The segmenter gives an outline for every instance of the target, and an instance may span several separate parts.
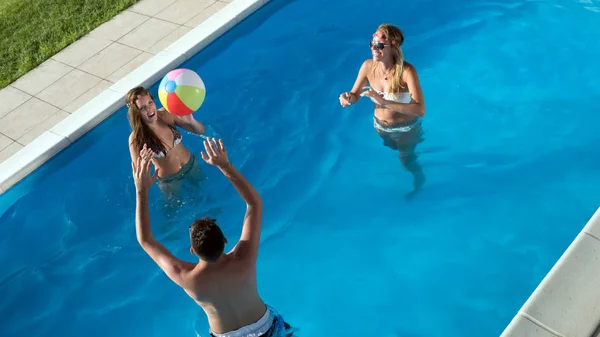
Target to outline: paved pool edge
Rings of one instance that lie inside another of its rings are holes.
[[[260,8],[271,0],[234,0],[193,29],[140,66],[96,96],[63,120],[28,144],[0,164],[0,196],[71,144],[110,116],[125,104],[125,95],[128,90],[138,85],[149,86],[159,80],[168,72],[184,62]]]
[[[594,337],[598,334],[597,329],[600,323],[600,268],[600,207],[592,216],[513,318],[500,337]]]

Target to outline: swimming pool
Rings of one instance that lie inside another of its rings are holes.
[[[210,134],[224,138],[232,160],[264,196],[265,222],[259,265],[259,289],[264,298],[300,329],[300,336],[498,336],[597,207],[600,191],[596,126],[600,119],[594,108],[599,93],[596,33],[600,24],[593,3],[526,1],[500,3],[431,1],[405,4],[388,1],[297,1],[275,0],[181,66],[196,70],[207,84],[207,100],[196,117],[208,125]],[[165,277],[139,247],[134,234],[134,195],[126,140],[129,132],[124,107],[0,198],[0,263],[0,335],[8,337],[29,335],[44,336],[190,336],[206,329],[204,316],[191,300]],[[410,188],[410,175],[402,170],[396,154],[384,146],[372,127],[372,105],[365,100],[345,110],[339,106],[337,95],[351,87],[362,59],[369,57],[368,41],[374,29],[383,21],[398,24],[405,33],[404,55],[418,68],[427,104],[420,160],[428,179],[424,190],[410,203],[403,196]],[[206,179],[200,190],[184,191],[185,204],[166,209],[156,186],[150,194],[153,232],[180,257],[188,257],[187,224],[196,216],[211,215],[218,219],[232,243],[239,234],[243,206],[234,190],[213,167],[203,166]],[[184,133],[184,143],[198,153],[203,139]]]

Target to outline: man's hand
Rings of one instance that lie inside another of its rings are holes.
[[[158,175],[158,169],[156,169],[154,175],[150,175],[151,158],[153,154],[152,150],[147,148],[145,143],[143,148],[140,152],[140,154],[135,162],[132,161],[132,168],[134,181],[136,188],[137,192],[144,192],[148,190],[150,186],[154,183]]]
[[[218,141],[214,138],[207,138],[207,140],[204,140],[204,145],[206,152],[202,152],[201,154],[204,161],[211,165],[221,168],[225,167],[229,165],[228,155],[222,140],[220,138]]]
[[[202,158],[209,164],[218,167],[221,171],[229,180],[238,192],[246,204],[246,212],[244,218],[241,236],[233,250],[236,257],[255,262],[257,257],[260,240],[262,224],[262,201],[260,196],[255,189],[233,165],[231,165],[228,159],[227,153],[222,140],[213,138],[209,138],[203,142],[207,153],[202,152]]]

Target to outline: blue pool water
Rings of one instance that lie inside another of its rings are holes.
[[[259,190],[265,201],[264,232],[258,268],[260,294],[300,330],[299,336],[498,336],[599,205],[600,195],[598,111],[600,92],[597,33],[600,27],[599,1],[436,1],[274,0],[182,66],[198,72],[207,85],[207,99],[195,117],[208,125],[210,135],[223,137],[232,161]],[[4,337],[27,336],[192,336],[208,328],[201,310],[155,266],[136,243],[134,229],[134,197],[127,143],[129,128],[124,107],[0,198],[0,335]],[[405,32],[404,54],[418,69],[428,108],[424,121],[425,141],[418,147],[428,184],[410,203],[403,195],[411,189],[410,175],[402,170],[396,153],[384,146],[372,127],[372,104],[366,100],[342,110],[337,95],[351,88],[361,62],[370,55],[367,41],[381,22],[397,23]],[[235,191],[215,168],[202,164],[205,180],[200,188],[184,190],[181,204],[168,208],[155,185],[150,195],[153,233],[180,257],[193,260],[188,251],[188,226],[195,216],[215,216],[233,245],[238,236],[244,207]],[[184,133],[184,143],[196,153],[202,150],[202,138]]]

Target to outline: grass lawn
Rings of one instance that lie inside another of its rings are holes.
[[[139,0],[0,0],[0,89],[5,87],[63,49],[103,23],[109,20]]]

